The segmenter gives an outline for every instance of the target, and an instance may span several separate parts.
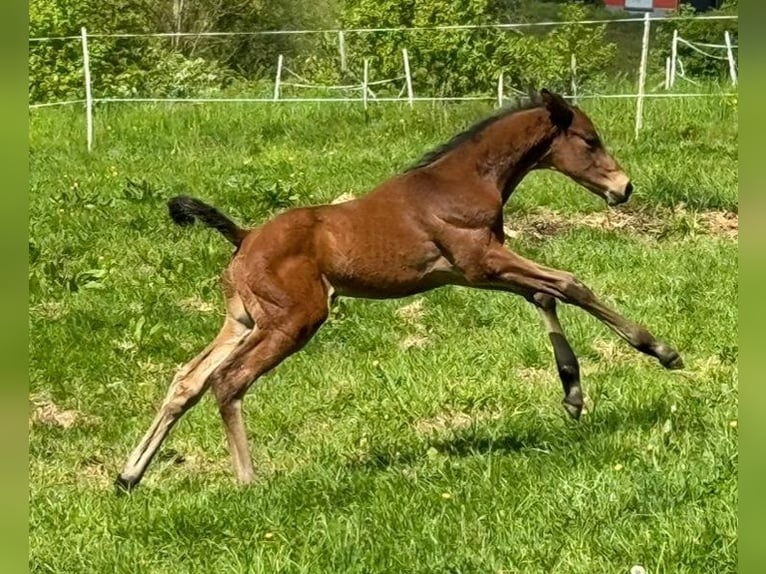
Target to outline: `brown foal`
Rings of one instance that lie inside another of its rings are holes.
[[[220,231],[237,249],[222,276],[227,313],[221,332],[201,353],[178,371],[149,430],[128,459],[115,484],[123,488],[136,487],[172,426],[211,388],[222,416],[236,477],[242,484],[252,481],[253,471],[242,414],[242,398],[255,380],[304,346],[322,325],[336,296],[385,299],[404,297],[448,284],[504,291],[521,295],[538,309],[549,335],[564,392],[563,405],[572,417],[579,418],[583,405],[578,362],[563,332],[556,310],[556,300],[582,308],[608,326],[637,350],[657,358],[665,368],[681,368],[682,360],[675,350],[601,302],[590,289],[570,273],[541,266],[504,247],[503,206],[524,176],[533,169],[551,169],[562,173],[614,205],[627,201],[633,189],[628,177],[603,146],[591,121],[582,111],[544,88],[527,107],[502,112],[478,123],[423,158],[420,163],[385,182],[366,195],[345,203],[290,209],[252,231],[241,228],[216,209],[194,198],[178,197],[169,200],[170,217],[181,226],[197,220]]]

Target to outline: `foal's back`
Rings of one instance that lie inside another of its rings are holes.
[[[249,233],[234,259],[251,273],[257,274],[271,272],[276,268],[297,270],[318,280],[326,280],[337,294],[361,297],[378,298],[407,295],[431,287],[430,280],[452,269],[435,241],[435,231],[441,222],[433,195],[438,192],[440,181],[427,172],[411,172],[393,178],[364,196],[343,203],[289,209]]]

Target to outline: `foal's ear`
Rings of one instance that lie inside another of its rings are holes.
[[[533,85],[529,84],[527,87],[527,94],[530,100],[534,104],[541,104],[542,102],[540,93]]]
[[[569,128],[574,118],[574,112],[567,102],[559,95],[551,92],[543,87],[540,92],[541,99],[550,114],[552,122],[561,129],[565,130]]]

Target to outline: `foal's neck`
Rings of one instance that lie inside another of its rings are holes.
[[[545,108],[534,108],[510,114],[489,126],[482,134],[472,158],[480,176],[489,179],[496,186],[504,205],[524,177],[533,169],[547,152],[555,134],[555,129]]]

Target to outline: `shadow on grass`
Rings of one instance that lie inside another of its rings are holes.
[[[450,457],[495,456],[510,456],[523,453],[530,455],[537,453],[576,459],[583,452],[596,453],[600,456],[609,457],[623,451],[619,441],[607,440],[616,432],[642,432],[653,427],[661,426],[671,414],[670,405],[661,400],[654,400],[645,404],[634,406],[629,410],[621,410],[617,404],[604,405],[586,418],[579,422],[571,421],[562,412],[563,425],[551,424],[550,419],[524,420],[525,426],[506,426],[498,420],[500,427],[480,424],[472,428],[456,432],[447,437],[431,437],[417,444],[380,446],[362,457],[347,461],[347,467],[378,469],[412,465],[424,460],[429,456],[429,452]]]

